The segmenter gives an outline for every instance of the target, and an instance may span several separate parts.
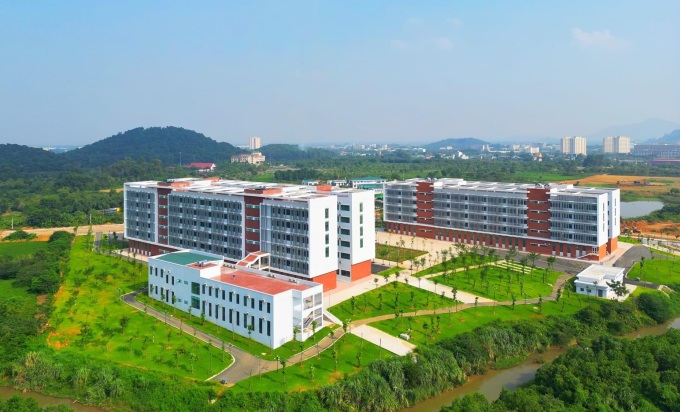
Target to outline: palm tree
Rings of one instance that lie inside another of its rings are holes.
[[[313,331],[313,337],[314,341],[316,339],[315,335],[317,326],[318,326],[318,322],[315,320],[313,320],[311,324]]]
[[[550,272],[552,271],[553,266],[556,261],[556,257],[554,256],[549,256],[546,260],[548,266],[547,267],[547,271]],[[544,284],[546,281],[545,276],[544,274],[543,280]]]
[[[293,329],[293,335],[294,333],[293,339],[295,340],[297,339],[297,335],[300,334],[300,328],[298,326],[294,326]]]

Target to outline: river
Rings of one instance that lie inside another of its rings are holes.
[[[621,218],[631,218],[645,216],[655,211],[659,210],[663,207],[663,203],[659,201],[633,201],[629,202],[621,202],[621,206],[620,213]]]
[[[103,410],[93,406],[89,406],[73,402],[71,399],[61,398],[44,395],[33,392],[22,393],[22,392],[9,387],[0,386],[0,398],[7,399],[14,395],[18,395],[24,397],[30,397],[35,398],[41,407],[62,405],[61,404],[67,405],[77,412],[103,412]]]
[[[453,401],[473,392],[481,392],[490,401],[497,400],[503,388],[512,390],[533,379],[537,371],[544,362],[552,361],[568,349],[564,347],[556,347],[542,353],[532,354],[523,362],[511,368],[499,370],[489,370],[486,374],[471,376],[465,384],[442,393],[439,395],[402,410],[402,412],[438,412],[442,407],[450,405]],[[680,317],[664,324],[644,328],[623,335],[628,338],[635,339],[646,336],[655,336],[663,334],[670,328],[680,329]]]

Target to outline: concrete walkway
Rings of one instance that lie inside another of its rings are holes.
[[[416,349],[416,346],[403,339],[391,335],[366,324],[351,328],[351,333],[397,355],[404,356]]]

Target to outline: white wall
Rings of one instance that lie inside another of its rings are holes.
[[[337,223],[337,208],[336,197],[332,196],[314,198],[309,200],[309,276],[313,277],[334,271],[338,268]],[[325,222],[329,221],[329,244],[325,245]],[[325,250],[326,246],[330,247],[328,257],[325,256]],[[327,220],[325,217],[325,209],[329,208],[329,216]]]

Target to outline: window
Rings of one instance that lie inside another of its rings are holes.
[[[326,247],[325,250],[325,257],[328,258],[329,256],[329,247]]]
[[[200,309],[200,302],[199,298],[195,297],[192,297],[191,300],[191,307],[195,309]]]
[[[360,202],[359,207],[359,211],[362,212],[363,212],[363,202]]]
[[[342,259],[348,259],[346,260],[350,259],[350,254],[346,253],[340,253],[341,260]]]
[[[191,285],[191,293],[196,295],[200,294],[200,286],[198,283],[194,282],[192,282]]]
[[[363,238],[360,238],[360,248],[363,248],[364,242],[363,243]]]
[[[346,241],[341,241],[340,244],[341,247],[350,247],[350,242]]]
[[[259,311],[262,311],[263,309],[263,302],[264,304],[263,300],[259,300],[259,304],[258,307]]]
[[[329,234],[326,234],[325,237],[325,244],[328,245],[329,243]]]
[[[341,211],[349,211],[350,209],[349,205],[341,205],[340,208]]]
[[[325,231],[329,231],[329,223],[327,220],[325,223]]]
[[[271,311],[271,303],[269,302],[267,302],[267,313],[270,313]]]
[[[329,218],[329,209],[327,208],[325,208],[325,218]]]
[[[358,216],[360,217],[360,224],[363,224],[363,215]]]

